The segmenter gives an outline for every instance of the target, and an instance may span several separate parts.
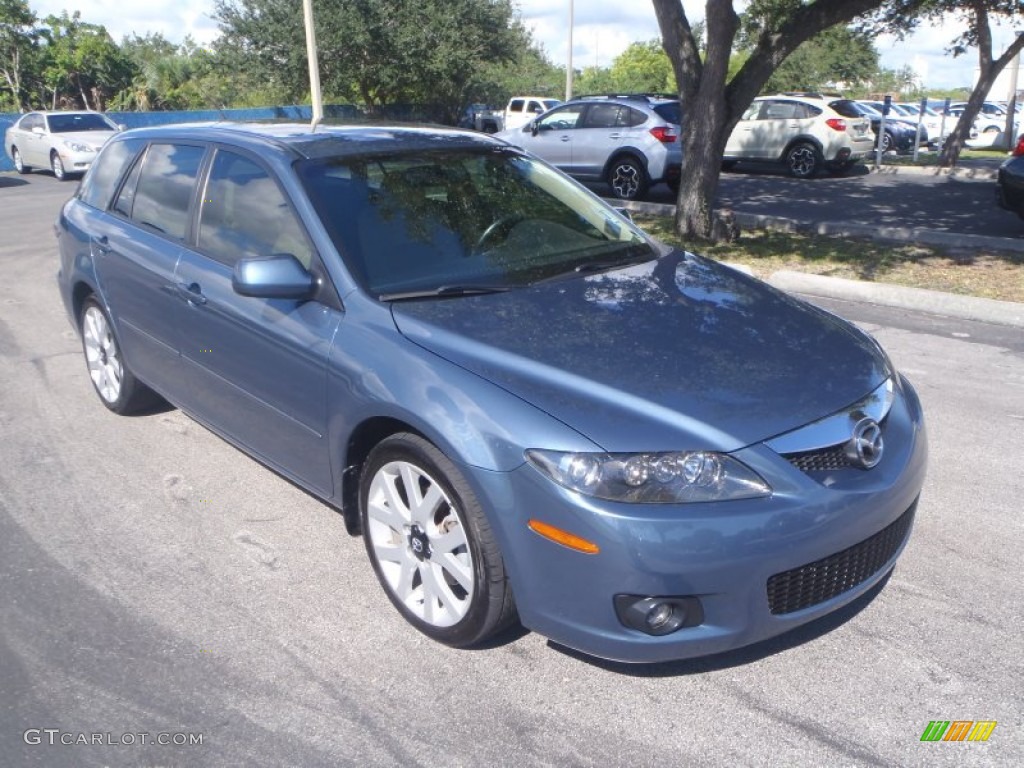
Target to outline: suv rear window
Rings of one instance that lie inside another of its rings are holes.
[[[653,109],[661,118],[667,122],[675,124],[681,124],[681,110],[679,102],[667,102],[662,104],[654,105]]]

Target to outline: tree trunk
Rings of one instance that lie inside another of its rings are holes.
[[[750,55],[740,71],[726,84],[730,56],[740,22],[732,3],[725,0],[705,0],[707,48],[703,59],[680,0],[652,0],[662,35],[663,46],[673,66],[681,102],[683,141],[683,157],[676,220],[677,231],[684,238],[710,239],[713,235],[714,207],[724,148],[733,129],[746,109],[774,71],[800,44],[829,27],[846,22],[880,6],[884,0],[817,0],[811,3],[791,3],[788,10],[762,30]],[[927,0],[904,0],[908,13]]]
[[[976,18],[977,37],[979,64],[979,79],[971,93],[964,111],[953,131],[945,141],[939,159],[939,166],[944,167],[951,167],[955,165],[966,141],[969,137],[971,128],[979,112],[981,107],[999,74],[1024,46],[1024,36],[1018,36],[1002,55],[993,61],[991,28],[988,13],[984,3],[976,2],[972,4]]]

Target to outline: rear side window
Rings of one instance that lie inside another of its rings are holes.
[[[613,104],[592,104],[588,108],[583,128],[610,128],[620,124],[618,121],[620,112],[622,109],[619,105]]]
[[[679,102],[666,102],[668,103],[659,104],[653,107],[654,110],[664,121],[675,124],[681,124],[681,110]]]
[[[516,99],[511,101],[508,108],[510,112],[523,112],[524,101],[520,99]]]
[[[268,256],[285,253],[295,256],[307,269],[312,265],[313,249],[300,223],[284,195],[272,177],[253,160],[227,150],[218,150],[212,165],[204,195],[198,241],[198,248],[211,258],[229,265],[246,256]]]
[[[87,173],[78,192],[78,197],[83,203],[99,209],[105,209],[110,202],[118,181],[144,145],[143,140],[135,140],[117,141],[107,144]]]
[[[152,144],[137,173],[138,179],[137,186],[132,184],[132,177],[125,185],[115,207],[118,211],[130,216],[136,222],[175,239],[184,240],[188,231],[189,211],[197,176],[205,151],[203,147],[190,145]]]

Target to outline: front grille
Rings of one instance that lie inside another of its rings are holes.
[[[892,558],[906,538],[914,517],[916,502],[901,517],[881,531],[861,542],[838,553],[806,565],[771,576],[767,583],[767,593],[770,611],[773,615],[787,614],[821,603],[853,588],[869,579]]]
[[[851,465],[845,451],[845,445],[842,444],[816,450],[783,455],[792,465],[804,472],[823,471],[834,471],[850,467]]]

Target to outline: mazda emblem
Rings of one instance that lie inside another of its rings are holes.
[[[845,446],[846,455],[852,465],[864,469],[870,469],[876,466],[881,459],[884,448],[884,442],[881,428],[875,420],[863,415],[854,425],[850,441]]]

